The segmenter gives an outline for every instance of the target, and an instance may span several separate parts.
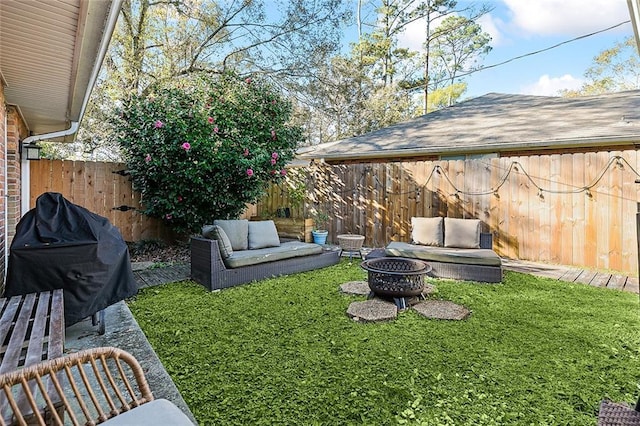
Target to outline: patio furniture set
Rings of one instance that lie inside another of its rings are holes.
[[[202,236],[191,238],[191,277],[210,291],[234,286],[269,277],[307,271],[336,264],[342,254],[363,258],[362,244],[364,236],[345,234],[338,235],[339,247],[325,246],[297,241],[281,241],[273,221],[217,220],[203,228]],[[412,243],[391,242],[384,250],[383,257],[412,259],[429,263],[430,275],[436,277],[491,282],[500,282],[502,278],[501,258],[491,249],[492,241],[491,234],[480,233],[481,221],[474,219],[437,218],[412,218]]]

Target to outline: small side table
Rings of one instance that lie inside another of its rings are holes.
[[[358,257],[358,258],[362,258],[361,248],[365,238],[363,235],[351,234],[341,234],[337,236],[338,242],[342,251],[341,256],[346,252],[351,260],[354,255]]]

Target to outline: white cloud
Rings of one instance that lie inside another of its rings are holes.
[[[489,13],[482,16],[478,19],[478,23],[481,25],[483,32],[487,33],[491,36],[491,40],[490,45],[494,47],[502,45],[504,41],[504,39],[499,28],[504,24],[500,19],[495,17]]]
[[[419,19],[407,25],[404,31],[398,36],[398,45],[416,51],[424,51],[423,44],[425,41],[426,27],[426,23],[425,19]]]
[[[566,89],[573,90],[580,88],[583,83],[582,79],[573,77],[569,74],[566,74],[560,77],[551,77],[547,74],[543,74],[535,84],[522,87],[520,93],[530,95],[553,96],[558,96],[560,90]]]
[[[424,50],[423,43],[425,42],[426,28],[426,18],[421,18],[407,25],[402,33],[399,34],[398,39],[398,45],[413,50],[423,52]],[[439,17],[440,18],[433,19],[431,23],[431,31],[441,24],[443,18]]]
[[[398,35],[398,45],[413,50],[423,52],[424,50],[423,43],[425,42],[426,26],[426,19],[422,18],[415,21],[407,25],[404,31]],[[488,33],[492,39],[490,45],[493,47],[503,44],[504,39],[499,28],[503,28],[507,25],[499,18],[489,13],[480,17],[477,22],[481,25],[483,31]],[[432,31],[440,25],[444,19],[443,17],[432,19],[431,26]]]
[[[509,9],[512,16],[512,23],[522,31],[532,35],[579,35],[601,29],[629,19],[628,7],[625,0],[502,0]]]

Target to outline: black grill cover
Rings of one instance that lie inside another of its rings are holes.
[[[66,200],[61,194],[47,192],[38,197],[35,208],[29,211],[18,223],[15,236],[11,244],[5,292],[6,297],[62,288],[64,292],[65,325],[69,326],[117,302],[137,293],[137,284],[132,273],[128,249],[119,231],[108,220]]]

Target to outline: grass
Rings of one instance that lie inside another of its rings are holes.
[[[640,377],[640,307],[637,295],[506,272],[504,283],[496,285],[438,280],[436,297],[463,304],[474,312],[465,322],[429,320],[410,310],[400,314],[394,322],[358,324],[344,314],[350,302],[364,298],[339,294],[338,284],[367,277],[357,264],[344,261],[334,267],[260,282],[212,293],[195,283],[185,282],[144,289],[129,306],[200,424],[276,424],[377,425],[400,424],[447,425],[594,425],[601,399],[633,402],[637,396]]]

